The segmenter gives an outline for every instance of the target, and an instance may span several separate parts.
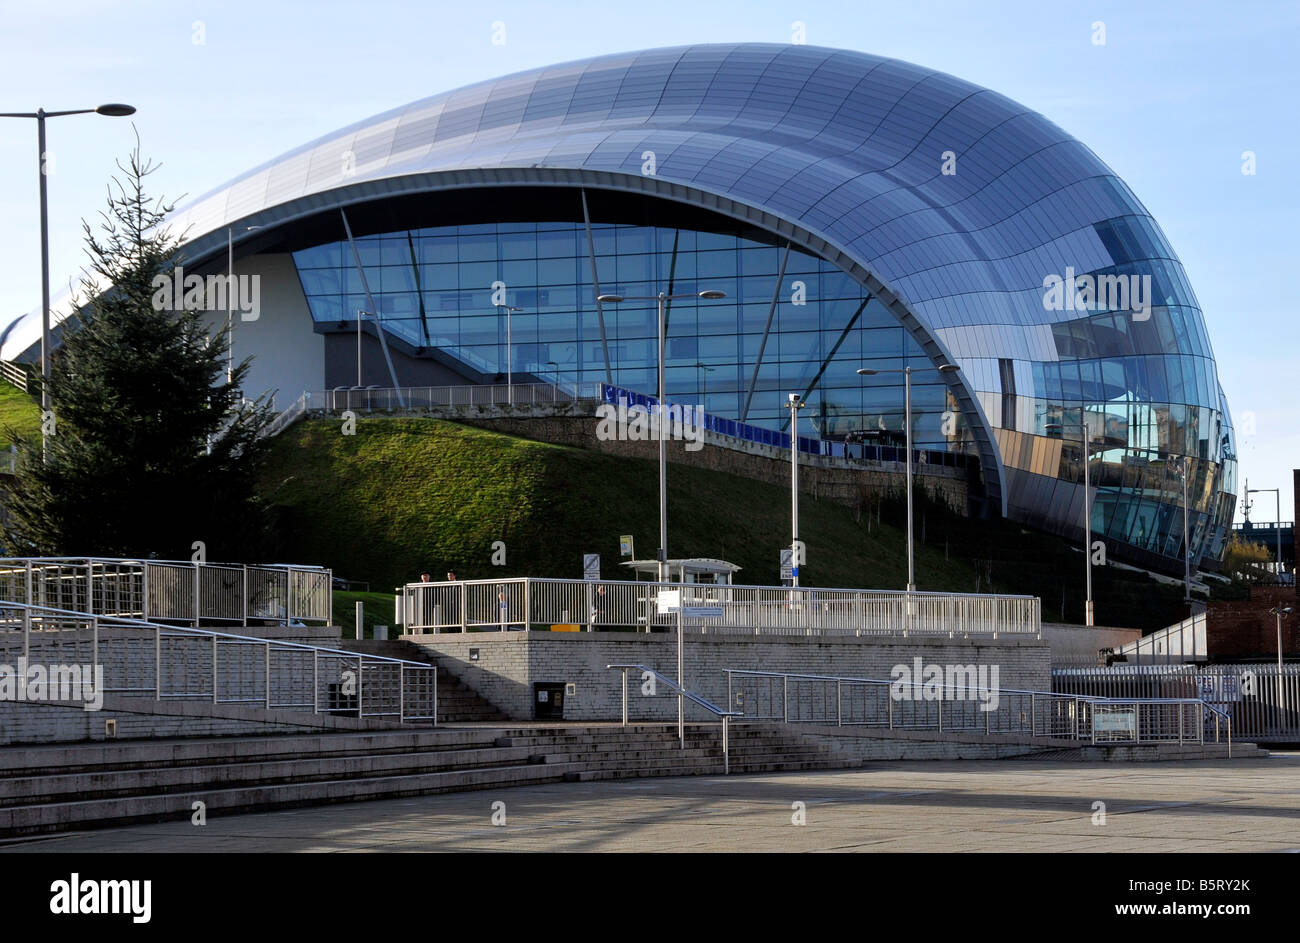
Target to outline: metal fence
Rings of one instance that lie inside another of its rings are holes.
[[[27,370],[23,365],[9,361],[0,361],[0,378],[8,382],[23,392],[28,392],[28,375]]]
[[[517,578],[406,584],[397,600],[398,619],[407,634],[426,632],[543,629],[558,625],[600,630],[667,630],[676,626],[677,615],[658,612],[656,601],[659,590],[681,590],[681,606],[717,608],[721,615],[690,621],[687,631],[716,634],[855,636],[888,635],[1040,635],[1040,601],[1037,597],[810,588]]]
[[[288,565],[258,566],[102,558],[0,558],[0,602],[14,602],[99,615],[196,625],[226,624],[248,626],[252,621],[282,624],[332,621],[332,575],[329,569]]]
[[[1203,743],[1207,739],[1232,741],[1231,715],[1194,697],[1156,698],[1105,698],[980,686],[966,673],[930,682],[870,679],[727,669],[727,709],[743,713],[738,720],[899,729],[921,729],[989,735],[1016,734],[1096,743],[1141,742]]]
[[[21,656],[26,665],[44,665],[47,672],[74,666],[102,667],[98,693],[169,700],[188,700],[224,704],[244,704],[268,709],[367,717],[392,717],[403,721],[436,721],[437,695],[436,667],[422,663],[294,643],[39,606],[0,602],[0,648],[11,665]]]
[[[1213,705],[1231,717],[1238,738],[1267,741],[1300,742],[1300,664],[1275,664],[1224,664],[1201,667],[1190,665],[1116,665],[1104,668],[1053,668],[1052,683],[1054,692],[1106,697],[1195,697]]]

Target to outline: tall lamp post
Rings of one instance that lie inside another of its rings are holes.
[[[499,310],[504,308],[506,315],[507,337],[507,370],[508,404],[513,405],[512,358],[511,314],[523,310],[518,307],[502,304],[496,306]]]
[[[662,291],[654,296],[628,296],[613,294],[601,294],[596,300],[603,304],[616,304],[627,300],[642,301],[656,301],[658,306],[658,397],[659,419],[659,497],[660,527],[658,557],[658,582],[666,583],[667,547],[666,505],[666,409],[665,358],[665,317],[666,305],[669,301],[696,298],[708,300],[718,300],[726,297],[725,292],[718,290],[705,290],[695,293],[668,294]]]
[[[1081,406],[1081,421],[1077,423],[1047,423],[1045,428],[1060,430],[1063,437],[1065,429],[1078,429],[1080,433],[1081,459],[1083,467],[1084,501],[1084,546],[1085,568],[1085,625],[1091,626],[1095,625],[1091,572],[1092,545],[1090,463],[1091,453],[1091,437]]]
[[[1182,455],[1171,456],[1168,462],[1169,466],[1179,477],[1181,482],[1183,514],[1184,566],[1184,582],[1185,588],[1184,601],[1189,607],[1189,616],[1192,602],[1190,588],[1190,569],[1191,535],[1189,529],[1188,479],[1189,475],[1188,458]]]
[[[791,393],[788,397],[788,403],[791,414],[791,457],[792,477],[791,481],[792,493],[792,525],[791,564],[792,586],[797,588],[799,584],[799,568],[800,560],[798,530],[798,448],[797,411],[806,405],[797,394]]]
[[[961,369],[958,365],[949,363],[930,367],[914,368],[910,366],[899,369],[877,369],[863,368],[856,371],[859,375],[866,376],[885,374],[903,374],[905,378],[905,418],[907,529],[907,561],[908,567],[907,590],[909,594],[915,592],[914,567],[913,508],[911,378],[912,372],[927,371],[936,371],[942,374],[955,373]],[[909,616],[911,607],[909,602]]]
[[[1277,686],[1279,721],[1283,703],[1283,682],[1282,678],[1283,662],[1281,631],[1281,620],[1292,612],[1292,607],[1284,607],[1280,605],[1270,609],[1270,613],[1275,615],[1277,628],[1277,659],[1278,671]]]
[[[32,118],[38,122],[38,167],[40,214],[42,289],[42,327],[40,353],[42,379],[41,388],[41,405],[43,413],[50,408],[48,385],[50,374],[50,317],[47,175],[46,170],[46,141],[45,122],[47,118],[92,113],[113,117],[129,116],[137,110],[131,105],[109,103],[90,109],[55,111],[48,112],[41,108],[32,113],[0,113],[0,118]],[[42,443],[44,448],[45,428],[46,424],[42,421]]]

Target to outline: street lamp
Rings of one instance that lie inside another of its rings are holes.
[[[495,305],[499,310],[505,308],[507,324],[507,370],[508,404],[513,405],[512,359],[511,314],[521,310],[521,308],[503,304]]]
[[[1092,591],[1091,566],[1092,547],[1090,465],[1091,451],[1090,433],[1081,406],[1081,421],[1077,423],[1046,423],[1047,430],[1059,429],[1063,436],[1065,428],[1080,429],[1081,448],[1084,482],[1084,549],[1086,580],[1085,625],[1094,626],[1094,605]]]
[[[726,297],[725,292],[718,290],[705,290],[694,293],[667,294],[663,291],[654,296],[626,296],[614,294],[602,294],[597,297],[597,301],[603,304],[617,304],[626,300],[647,301],[656,301],[658,306],[658,395],[659,417],[659,493],[660,529],[658,555],[658,582],[666,583],[667,547],[666,506],[666,451],[665,424],[666,412],[665,355],[665,315],[666,303],[673,300],[696,298],[707,300],[718,300]]]
[[[961,370],[958,365],[949,363],[930,367],[914,368],[910,366],[899,369],[877,369],[863,368],[856,371],[859,375],[866,376],[903,373],[905,380],[905,422],[907,525],[907,557],[908,567],[907,590],[909,594],[915,591],[914,568],[913,520],[912,462],[911,374],[915,371],[936,371],[942,374],[950,374]]]
[[[792,506],[792,518],[791,571],[793,587],[799,587],[799,566],[800,560],[798,530],[798,494],[797,490],[798,468],[798,450],[797,411],[806,405],[797,394],[792,393],[787,396],[791,417],[791,428]]]
[[[43,414],[50,406],[48,383],[50,372],[49,347],[50,320],[48,225],[48,213],[45,120],[49,118],[71,115],[93,113],[111,117],[124,117],[135,113],[136,109],[130,105],[111,103],[92,109],[69,110],[48,112],[41,108],[33,113],[0,113],[0,118],[34,118],[38,124],[38,165],[40,212],[42,289],[42,327],[40,353],[42,378],[41,389],[41,405]],[[42,422],[42,440],[43,450],[46,423]]]
[[[1282,709],[1283,697],[1283,683],[1282,678],[1283,662],[1281,632],[1281,620],[1292,612],[1292,607],[1284,607],[1280,605],[1271,609],[1270,613],[1275,615],[1277,628],[1278,674],[1277,684],[1279,717]]]
[[[1188,605],[1190,614],[1190,607],[1192,602],[1190,590],[1190,567],[1191,535],[1189,531],[1188,472],[1188,457],[1181,455],[1171,456],[1168,462],[1168,467],[1180,477],[1182,486],[1184,557],[1184,579],[1185,589],[1184,602]]]

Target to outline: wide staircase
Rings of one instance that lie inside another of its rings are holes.
[[[673,725],[557,725],[553,726],[460,728],[434,730],[143,741],[11,748],[0,753],[0,835],[8,836],[140,822],[190,819],[200,801],[206,815],[578,780],[723,773],[720,727],[715,724],[687,725],[684,750]],[[730,735],[730,769],[733,774],[838,768],[848,764],[828,746],[804,741],[800,734],[774,725],[735,726]]]

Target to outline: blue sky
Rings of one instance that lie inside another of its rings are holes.
[[[1283,489],[1282,516],[1292,520],[1291,469],[1300,465],[1295,362],[1300,353],[1294,285],[1300,263],[1294,225],[1300,204],[1300,137],[1296,101],[1300,94],[1300,5],[1295,2],[1084,2],[772,2],[548,2],[422,3],[134,2],[127,0],[0,1],[0,111],[72,109],[121,100],[140,109],[132,120],[78,115],[49,123],[51,272],[55,293],[84,263],[80,220],[97,215],[116,160],[129,151],[138,128],[146,154],[161,162],[152,191],[175,201],[195,197],[269,158],[354,121],[424,96],[506,73],[595,54],[694,42],[791,41],[795,22],[803,24],[807,42],[902,58],[987,86],[1039,111],[1087,144],[1127,182],[1161,224],[1185,266],[1202,306],[1239,435],[1241,478],[1255,487]],[[40,306],[35,122],[3,119],[0,127],[0,312],[23,312]],[[1273,519],[1273,496],[1258,495],[1254,519]],[[1255,152],[1256,174],[1242,174],[1244,151]],[[1105,23],[1105,45],[1093,44],[1097,22]],[[492,43],[496,23],[504,24],[504,45]]]

